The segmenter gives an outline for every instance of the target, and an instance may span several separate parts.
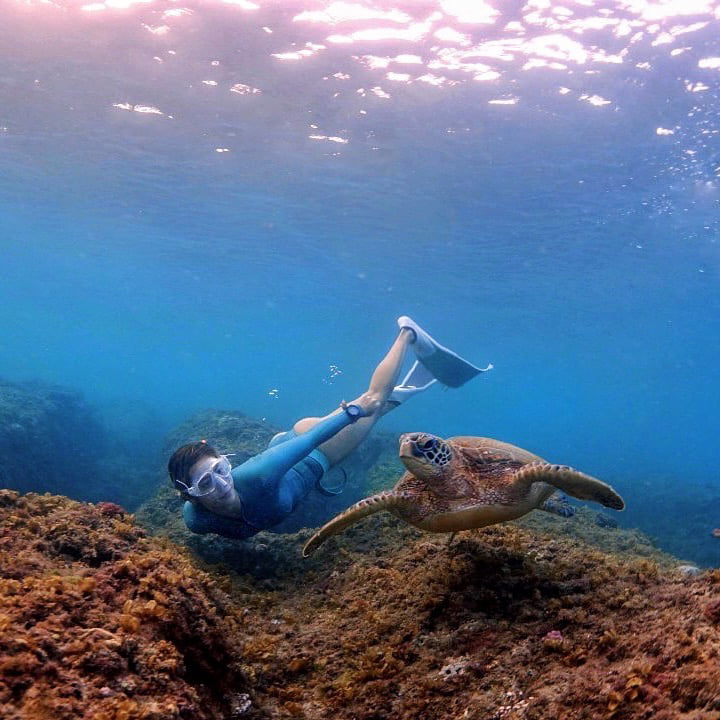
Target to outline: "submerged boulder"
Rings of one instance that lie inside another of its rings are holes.
[[[394,467],[398,476],[402,468],[396,456],[396,439],[392,434],[379,432],[371,434],[340,467],[333,469],[323,481],[326,486],[343,488],[341,493],[330,497],[314,491],[300,503],[294,514],[272,529],[273,533],[293,533],[304,527],[318,527],[349,505],[364,497],[373,484],[386,482],[388,474]],[[237,411],[221,410],[204,410],[192,416],[168,434],[163,445],[163,465],[177,448],[186,443],[204,439],[221,453],[233,453],[232,462],[234,466],[265,449],[273,436],[282,429],[269,423],[251,418]],[[216,536],[197,536],[186,530],[181,517],[182,498],[171,486],[164,466],[157,479],[158,491],[138,509],[137,520],[153,533],[165,535],[179,542],[190,543],[206,558],[227,560],[237,550],[238,542],[225,540]],[[247,570],[244,564],[240,570]]]
[[[228,564],[210,566],[167,539],[147,537],[134,520],[112,504],[87,505],[58,497],[0,491],[0,718],[11,720],[114,720],[302,718],[309,720],[493,720],[642,720],[716,720],[720,711],[720,570],[682,575],[677,560],[659,552],[639,533],[599,527],[591,510],[567,520],[538,513],[517,522],[462,533],[451,543],[379,514],[335,537],[308,560],[296,552],[309,532],[260,536],[234,546],[235,555],[253,555],[278,563],[273,578],[237,572]]]
[[[52,492],[89,500],[103,498],[101,462],[107,446],[106,433],[93,408],[86,402],[81,394],[71,389],[38,382],[16,383],[0,380],[0,487],[21,491]]]
[[[82,394],[74,389],[36,381],[19,383],[0,380],[0,487],[25,492],[29,491],[59,493],[79,500],[115,502],[132,510],[150,495],[153,480],[152,463],[147,450],[153,443],[126,446],[121,432],[105,423],[96,408],[89,404]]]
[[[89,717],[94,720],[186,718],[216,720],[234,717],[261,718],[254,701],[248,668],[243,667],[243,610],[220,589],[216,580],[197,568],[183,549],[149,537],[119,508],[107,503],[94,506],[56,496],[27,494],[0,489],[0,717],[9,720],[76,720]]]

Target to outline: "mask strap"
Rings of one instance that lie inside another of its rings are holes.
[[[185,489],[188,494],[191,494],[191,490],[192,488],[182,481],[178,480],[174,480],[177,485],[182,485]]]
[[[199,487],[194,483],[190,486],[179,480],[174,481],[180,485],[184,487],[187,494],[191,497],[197,498],[198,497],[202,497],[211,493],[212,491],[212,487],[208,492],[204,493],[199,492]],[[198,490],[194,493],[193,490]]]

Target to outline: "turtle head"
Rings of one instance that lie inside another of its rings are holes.
[[[438,436],[426,433],[408,433],[402,435],[399,440],[399,457],[409,472],[418,478],[430,480],[442,476],[446,468],[452,459],[453,453],[447,442]]]

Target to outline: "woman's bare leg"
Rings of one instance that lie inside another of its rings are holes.
[[[386,402],[396,385],[409,345],[414,339],[414,332],[403,327],[387,354],[375,369],[367,391],[350,403],[358,405],[368,414],[342,430],[329,440],[318,447],[326,455],[331,465],[337,464],[350,454],[363,440],[369,433],[376,422],[387,410]],[[306,432],[324,418],[304,418],[295,423],[293,430],[298,434]],[[339,409],[329,415],[337,414],[343,410]]]

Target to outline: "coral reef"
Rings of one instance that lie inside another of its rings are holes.
[[[134,720],[138,719],[261,717],[253,699],[248,668],[243,668],[242,637],[243,615],[211,577],[195,567],[185,550],[158,539],[150,539],[118,506],[107,503],[93,506],[50,495],[19,495],[14,491],[0,490],[0,716],[5,720]]]
[[[461,533],[449,544],[447,536],[425,534],[386,515],[375,516],[333,538],[307,561],[299,553],[310,529],[291,535],[262,533],[246,543],[223,541],[211,566],[166,539],[148,537],[132,518],[111,502],[90,506],[60,498],[2,492],[0,501],[0,717],[16,720],[87,718],[126,720],[161,718],[305,718],[309,720],[521,720],[640,720],[716,720],[720,715],[720,571],[692,571],[659,551],[642,534],[598,525],[596,511],[582,509],[570,521],[537,512],[517,522]]]
[[[132,509],[148,497],[151,484],[151,461],[144,446],[123,447],[122,439],[115,430],[106,427],[97,410],[89,404],[80,393],[72,389],[38,382],[14,383],[0,380],[0,487],[19,491],[52,492],[87,501],[110,500]]]
[[[255,584],[246,629],[245,658],[255,671],[259,702],[274,717],[369,720],[415,718],[497,720],[632,718],[715,720],[720,716],[720,570],[690,575],[678,570],[676,560],[657,551],[638,534],[617,530],[607,544],[625,548],[616,555],[594,548],[569,532],[551,532],[562,526],[581,526],[581,533],[600,542],[603,532],[588,510],[576,523],[535,513],[523,526],[508,524],[460,534],[449,546],[444,536],[424,535],[389,518],[377,517],[329,541],[304,569],[293,559],[286,559],[282,573],[268,586]]]
[[[93,495],[99,473],[99,463],[106,445],[106,434],[96,414],[79,393],[69,389],[37,382],[19,383],[0,381],[0,456],[4,460],[0,466],[0,486],[25,492],[30,490],[40,492],[49,491],[71,495],[78,493],[86,500],[101,499],[100,494]]]

